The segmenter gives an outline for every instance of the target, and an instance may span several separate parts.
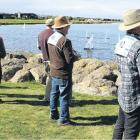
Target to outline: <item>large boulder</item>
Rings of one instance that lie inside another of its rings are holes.
[[[85,94],[96,95],[116,95],[118,85],[121,83],[121,77],[120,73],[117,68],[117,65],[112,61],[103,61],[96,59],[82,59],[78,61],[77,60],[74,64],[73,71],[73,91]],[[41,54],[35,55],[27,55],[24,59],[24,56],[20,55],[12,55],[10,54],[7,58],[2,61],[3,75],[3,79],[5,80],[9,80],[13,82],[22,82],[34,80],[37,82],[44,83],[45,85],[46,78],[47,76],[45,71],[45,67],[42,60],[42,56]]]
[[[30,72],[31,71],[27,71],[22,69],[23,70],[19,70],[10,81],[13,82],[23,82],[30,81],[34,80],[34,78]]]
[[[23,59],[27,60],[28,59],[24,56],[26,55],[20,54],[15,54],[7,53],[5,58],[6,60],[15,58],[19,59]]]
[[[3,67],[2,74],[2,79],[6,81],[11,79],[15,74],[18,70],[22,69],[22,66],[21,65],[17,66],[19,65],[15,65],[11,66],[7,66]]]
[[[103,67],[103,62],[96,59],[82,59],[78,61],[77,60],[74,64],[73,73],[73,81],[74,83],[78,83],[82,82],[85,77],[90,74],[95,70],[101,67],[102,65]]]
[[[117,74],[117,65],[112,62],[108,62],[95,59],[83,59],[78,61],[74,64],[73,75],[73,91],[86,94],[95,95],[115,95],[117,91],[117,87],[116,83],[119,72]]]
[[[24,64],[28,62],[26,60],[22,58],[23,59],[14,58],[10,59],[6,58],[4,59],[2,59],[1,63],[2,67],[7,66],[19,65],[23,65]]]
[[[23,64],[27,63],[26,62],[26,60],[24,59],[20,59],[15,58],[11,59],[3,59],[2,62],[2,76],[3,74],[2,79],[6,81],[11,79],[15,74],[17,71],[23,68]]]
[[[28,63],[34,63],[38,64],[43,63],[42,54],[37,54],[33,56],[28,58],[28,60],[27,58]]]
[[[26,54],[26,58],[23,54],[7,54],[5,58],[5,59],[2,60],[2,67],[3,73],[2,71],[3,79],[4,80],[6,81],[11,79],[12,82],[19,82],[30,81],[34,79],[38,82],[41,82],[41,78],[42,79],[46,76],[44,75],[45,71],[44,64],[42,64],[42,59],[40,54],[36,55]],[[35,70],[36,68],[41,70]],[[39,75],[39,76],[37,79],[37,75]],[[30,69],[31,71],[30,73]],[[33,76],[32,74],[33,72]],[[34,76],[36,77],[33,77]]]
[[[35,80],[36,81],[42,83],[44,78],[45,76],[46,78],[45,69],[44,65],[40,65],[39,67],[35,67],[31,69],[30,70],[30,71],[33,76]]]

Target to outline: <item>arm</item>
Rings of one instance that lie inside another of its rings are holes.
[[[70,40],[67,40],[63,48],[63,52],[67,63],[69,64],[74,62],[75,60],[75,55],[73,54],[72,45]]]
[[[6,55],[6,53],[4,43],[2,38],[0,38],[0,58],[4,58]]]
[[[43,36],[39,35],[38,38],[38,49],[41,50],[43,58],[43,60],[47,61],[49,58],[48,49],[47,40],[45,40]]]
[[[39,36],[38,37],[37,47],[40,51],[41,49],[41,48]]]
[[[79,60],[80,56],[79,58],[79,54],[78,56],[75,50],[73,50],[72,45],[70,40],[67,40],[63,49],[64,54],[66,61],[68,64],[71,63],[75,62],[75,61]]]
[[[140,77],[140,51],[139,49],[136,57],[136,64],[138,69],[139,75]]]

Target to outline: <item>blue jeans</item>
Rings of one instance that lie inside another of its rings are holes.
[[[124,112],[120,107],[119,112],[118,118],[114,129],[113,137],[113,140],[123,140],[121,139],[130,140],[136,140],[137,136],[138,137],[140,130],[140,107],[138,108],[134,111],[130,113],[128,113]]]
[[[71,80],[69,79],[65,80],[60,78],[54,77],[52,77],[52,86],[50,96],[50,112],[52,116],[59,116],[59,120],[60,121],[62,122],[65,121],[69,120],[70,115],[69,114],[69,103],[70,95],[72,84]],[[60,115],[59,115],[58,108],[58,101],[60,101]]]

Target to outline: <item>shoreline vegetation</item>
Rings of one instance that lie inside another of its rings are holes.
[[[11,25],[26,24],[45,24],[45,19],[0,19],[0,25]],[[74,24],[104,24],[113,23],[117,23],[121,21],[122,20],[114,19],[99,19],[101,18],[97,19],[89,19],[85,18],[73,19],[70,18],[69,20]]]

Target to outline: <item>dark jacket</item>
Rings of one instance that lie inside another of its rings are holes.
[[[7,55],[6,54],[4,43],[2,37],[0,37],[0,81],[1,83],[2,75],[2,71],[1,62],[1,58],[3,58]]]
[[[54,45],[50,43],[49,42],[50,38],[54,39],[54,37],[55,32],[49,39],[48,42],[49,57],[50,63],[51,76],[56,77],[63,78],[61,79],[66,79],[71,78],[72,74],[73,64],[73,62],[77,60],[77,58],[74,54],[72,49],[72,45],[70,40],[68,39],[63,35],[62,36],[57,42],[56,45]]]
[[[38,47],[42,52],[43,58],[44,60],[48,60],[48,50],[47,45],[48,47],[47,42],[48,38],[54,33],[52,29],[48,28],[49,29],[46,29],[40,33],[39,32],[38,39]]]
[[[0,37],[0,58],[4,58],[6,55],[6,53],[4,43],[2,37]]]

